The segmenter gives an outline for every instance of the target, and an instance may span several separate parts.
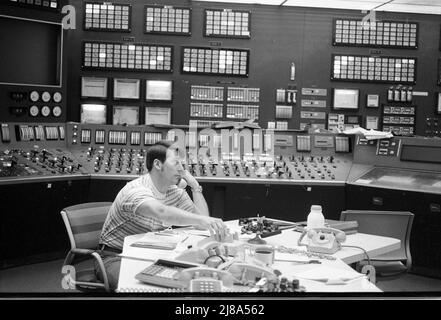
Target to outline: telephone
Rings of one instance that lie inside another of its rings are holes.
[[[176,277],[181,270],[191,268],[197,267],[198,265],[180,261],[163,259],[158,259],[158,260],[146,268],[135,276],[136,279],[140,281],[148,284],[170,288],[184,289],[188,284],[180,280]]]
[[[197,243],[195,247],[188,249],[184,251],[175,258],[182,261],[186,261],[194,263],[204,264],[210,267],[216,267],[220,264],[228,259],[228,256],[233,256],[238,253],[239,249],[237,245],[235,246],[231,245],[231,246],[224,245],[224,244],[213,240],[213,237],[209,237],[204,239]]]
[[[177,184],[178,188],[185,189],[187,187],[187,183],[185,179],[181,178],[179,182]]]
[[[254,284],[259,280],[257,279],[266,278],[269,280],[277,280],[278,278],[277,276],[271,268],[240,262],[235,262],[231,264],[226,270],[235,278],[235,283],[245,285],[250,283]]]
[[[218,292],[222,291],[222,287],[226,287],[228,288],[233,286],[234,280],[233,276],[229,272],[222,270],[214,268],[204,267],[195,267],[182,270],[176,275],[176,279],[182,283],[186,283],[188,289],[189,287],[190,292]]]
[[[329,228],[316,228],[312,229],[305,229],[302,234],[298,241],[298,246],[303,246],[307,244],[301,243],[302,239],[307,235],[309,240],[309,245],[307,243],[308,251],[315,252],[319,253],[332,254],[336,252],[341,249],[341,242],[344,242],[346,239],[346,234],[342,231],[337,229]]]

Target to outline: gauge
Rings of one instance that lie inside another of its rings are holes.
[[[55,106],[52,111],[52,112],[55,117],[59,117],[61,115],[62,111],[61,107],[59,106]]]
[[[30,94],[30,100],[34,102],[38,101],[40,96],[39,97],[39,93],[36,91],[32,91]]]
[[[49,92],[46,91],[42,93],[42,100],[45,102],[49,102],[51,98],[51,96]]]
[[[60,92],[56,92],[53,94],[53,98],[54,102],[59,103],[62,99],[62,94]]]
[[[29,112],[30,110],[30,115],[34,117],[38,115],[39,113],[39,108],[35,105],[34,105],[30,107]]]
[[[41,109],[41,111],[42,115],[46,117],[49,116],[51,110],[50,109],[48,106],[43,106]]]

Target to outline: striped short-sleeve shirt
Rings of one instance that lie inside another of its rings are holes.
[[[114,248],[122,250],[124,239],[126,236],[160,230],[170,227],[162,221],[151,217],[142,216],[135,213],[140,204],[149,200],[156,200],[166,205],[176,207],[192,213],[196,212],[194,203],[185,190],[173,185],[169,187],[165,193],[161,193],[154,185],[149,174],[146,174],[126,184],[120,191],[116,197],[111,207],[104,223],[100,238],[100,243]]]

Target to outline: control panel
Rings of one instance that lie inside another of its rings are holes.
[[[41,177],[70,175],[74,174],[98,176],[119,177],[125,179],[146,173],[146,154],[150,146],[159,141],[164,140],[175,142],[183,167],[199,180],[209,182],[222,181],[226,182],[299,183],[344,183],[352,165],[351,138],[334,134],[311,134],[304,132],[249,130],[211,129],[209,134],[201,129],[192,129],[182,126],[131,126],[71,123],[63,124],[1,123],[0,172],[2,177],[26,178],[30,176]]]
[[[82,166],[73,155],[66,147],[65,136],[65,123],[40,124],[28,123],[1,123],[0,162],[0,177],[7,180],[25,178],[35,178],[51,176],[60,177],[68,175],[82,175],[87,173]]]
[[[103,125],[68,123],[67,128],[67,145],[87,172],[98,175],[138,175],[148,172],[145,165],[146,153],[149,146],[160,140],[174,141],[178,146],[183,167],[201,181],[235,181],[239,182],[244,180],[289,183],[299,181],[320,182],[344,182],[350,169],[352,156],[350,152],[352,148],[350,138],[344,136],[282,132],[272,133],[250,130],[246,133],[233,132],[228,129],[214,129],[209,133],[200,130],[194,131],[186,129],[182,130],[180,136],[173,127],[133,126],[128,127]],[[250,140],[246,148],[246,139]],[[181,142],[177,142],[180,137]]]
[[[440,177],[441,167],[441,141],[438,139],[432,139],[424,137],[395,137],[388,139],[372,140],[368,140],[362,137],[357,137],[354,152],[354,164],[350,173],[349,184],[365,185],[373,187],[380,187],[392,189],[409,190],[421,192],[440,193],[441,191]]]
[[[168,135],[169,127],[160,128],[151,126],[127,126],[105,125],[89,124],[69,123],[66,125],[67,139],[67,146],[82,165],[88,173],[98,175],[139,175],[147,172],[145,164],[145,156],[148,149],[151,145],[159,141],[168,139]]]

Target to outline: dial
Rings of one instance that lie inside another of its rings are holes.
[[[30,107],[29,112],[30,110],[30,115],[34,117],[38,115],[39,113],[39,108],[35,105],[34,105]]]
[[[49,92],[46,91],[42,93],[42,100],[45,102],[49,102],[51,98],[51,96]]]
[[[53,94],[53,98],[54,102],[59,103],[62,99],[62,94],[60,92],[56,92]]]
[[[49,116],[51,110],[50,109],[48,106],[43,106],[41,109],[41,111],[42,115],[46,117]]]
[[[61,107],[59,106],[55,106],[52,111],[52,112],[55,117],[59,117],[61,115],[62,111]]]
[[[38,101],[40,96],[38,92],[36,91],[32,91],[30,94],[30,100],[34,102]]]

